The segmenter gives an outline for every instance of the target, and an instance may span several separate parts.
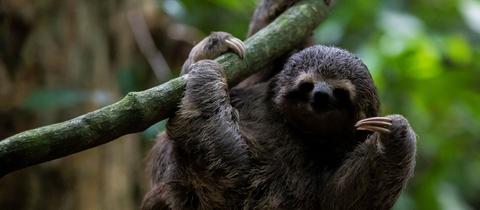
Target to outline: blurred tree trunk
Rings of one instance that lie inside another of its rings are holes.
[[[0,5],[0,21],[4,35],[0,35],[0,39],[6,42],[6,48],[0,49],[1,57],[6,59],[0,61],[0,97],[2,102],[0,109],[0,139],[19,131],[63,120],[93,110],[118,99],[122,94],[118,85],[118,70],[128,68],[135,62],[145,62],[141,57],[139,61],[132,54],[137,50],[125,17],[126,0],[88,1],[49,1],[33,2],[8,0]],[[10,210],[35,209],[76,209],[80,210],[103,209],[129,210],[138,208],[146,184],[143,169],[143,147],[138,135],[128,135],[115,142],[58,160],[13,173],[0,180],[0,209]],[[24,107],[25,101],[32,93],[62,87],[89,94],[86,100],[82,101],[83,106],[68,106],[53,110],[32,110]]]

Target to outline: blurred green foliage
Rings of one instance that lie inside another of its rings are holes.
[[[245,0],[241,1],[223,0],[159,0],[159,2],[165,11],[170,15],[174,17],[178,20],[187,24],[197,27],[207,34],[213,31],[226,31],[236,36],[241,38],[245,37],[251,14],[256,5],[256,0]]]

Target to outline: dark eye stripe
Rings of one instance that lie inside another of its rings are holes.
[[[335,97],[336,98],[341,101],[350,101],[350,92],[347,90],[341,88],[338,88],[334,89],[333,93]]]

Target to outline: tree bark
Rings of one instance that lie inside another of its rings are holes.
[[[161,120],[168,118],[176,109],[178,103],[182,97],[187,75],[184,75],[163,84],[141,92],[132,92],[116,103],[67,121],[38,128],[20,133],[0,141],[0,177],[15,170],[65,156],[106,143],[124,135],[141,131]],[[246,56],[243,60],[231,53],[221,56],[217,60],[224,68],[227,76],[229,85],[233,86],[283,54],[292,49],[313,32],[315,28],[326,16],[332,4],[328,1],[328,5],[322,0],[303,0],[287,10],[272,23],[245,41],[246,47]]]

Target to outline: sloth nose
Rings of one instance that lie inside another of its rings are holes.
[[[328,109],[332,107],[334,101],[333,92],[330,87],[326,84],[322,82],[321,83],[315,84],[315,86],[313,92],[313,100],[312,105],[315,110],[319,111],[323,111]]]
[[[324,103],[328,103],[330,98],[329,94],[327,93],[329,92],[321,91],[316,91],[318,92],[314,92],[314,101],[317,102]]]

